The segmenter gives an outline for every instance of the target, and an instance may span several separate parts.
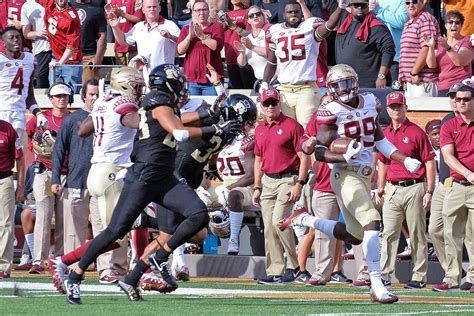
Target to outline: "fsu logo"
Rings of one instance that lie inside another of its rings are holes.
[[[282,135],[283,133],[282,129],[278,129],[277,131],[277,135]]]
[[[410,140],[409,137],[405,137],[401,140],[406,144],[408,144]]]

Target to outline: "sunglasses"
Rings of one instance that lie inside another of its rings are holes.
[[[259,17],[263,15],[262,12],[256,12],[254,13],[248,14],[248,17],[251,19]]]
[[[414,4],[414,5],[418,3],[418,0],[413,0],[409,1],[405,1],[405,4],[408,5]]]
[[[472,98],[473,97],[455,97],[455,101],[459,103],[462,101],[466,103],[470,102]]]
[[[280,103],[276,100],[272,100],[274,101],[270,101],[262,103],[263,108],[264,107],[268,107],[270,106],[277,107],[279,104]]]
[[[366,3],[355,3],[350,5],[353,7],[359,7],[364,8],[362,9],[368,8],[368,4]]]
[[[461,21],[457,20],[449,20],[445,22],[447,23],[446,24],[452,25],[453,24],[457,25],[461,25]]]

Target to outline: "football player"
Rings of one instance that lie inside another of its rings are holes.
[[[176,158],[176,141],[185,141],[196,138],[210,139],[215,135],[221,135],[237,131],[237,120],[200,128],[184,126],[179,118],[179,109],[177,105],[180,97],[184,95],[186,88],[186,79],[177,66],[166,63],[153,69],[150,74],[150,91],[141,103],[139,113],[139,130],[136,136],[131,157],[134,164],[128,169],[124,182],[124,186],[108,227],[92,241],[82,257],[76,269],[72,271],[64,282],[67,301],[71,304],[81,304],[80,293],[80,284],[85,270],[108,246],[128,233],[137,217],[150,202],[155,202],[170,210],[183,216],[184,220],[178,225],[171,238],[159,248],[157,252],[149,257],[152,268],[160,273],[166,283],[171,287],[177,288],[177,284],[168,269],[168,259],[171,252],[208,225],[209,218],[207,208],[194,191],[175,177],[173,165]],[[141,297],[136,286],[119,281],[119,286],[130,298]],[[137,266],[142,265],[143,261],[138,261]],[[158,217],[162,216],[158,209]]]
[[[302,145],[303,152],[310,155],[314,153],[317,160],[333,164],[331,175],[331,185],[338,199],[346,224],[330,220],[318,219],[306,213],[304,209],[295,212],[293,223],[317,229],[331,237],[341,239],[354,244],[362,244],[371,280],[371,300],[381,303],[393,303],[398,301],[398,297],[387,290],[381,280],[379,232],[381,219],[371,200],[370,181],[374,169],[372,165],[372,154],[375,146],[380,153],[388,158],[402,163],[408,171],[414,173],[420,168],[421,162],[406,156],[387,140],[377,122],[377,117],[381,110],[381,103],[372,93],[359,93],[358,77],[355,71],[348,65],[340,64],[332,67],[327,76],[327,87],[333,101],[321,106],[317,113],[317,120],[319,127],[317,134],[306,140]],[[338,154],[332,152],[327,148],[337,137],[347,137],[353,139],[348,146],[346,153]]]

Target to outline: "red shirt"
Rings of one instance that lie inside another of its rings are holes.
[[[119,8],[124,12],[128,14],[133,15],[143,20],[144,18],[142,10],[142,0],[112,0],[111,5]],[[134,24],[130,22],[124,18],[119,18],[119,27],[122,32],[126,33],[131,30]],[[115,51],[121,53],[132,51],[136,51],[136,47],[127,45],[122,46],[115,42]]]
[[[47,110],[42,112],[45,116],[49,123],[47,129],[53,130],[58,133],[63,121],[66,116],[60,117],[55,116],[53,117],[51,108]],[[28,149],[34,153],[32,141],[36,130],[37,120],[35,115],[27,122],[26,129],[26,133],[28,137]],[[47,169],[52,170],[52,161],[41,157],[36,157],[35,160],[43,163]],[[67,159],[65,159],[62,170],[61,174],[67,174]]]
[[[467,168],[472,171],[474,171],[474,121],[471,121],[469,124],[464,121],[460,115],[446,122],[441,126],[440,137],[440,147],[450,144],[454,144],[454,155],[457,160]],[[458,180],[467,180],[464,176],[458,173],[454,170],[450,168],[450,173],[452,177]]]
[[[226,64],[233,65],[237,65],[237,60],[238,52],[233,43],[236,41],[240,42],[241,38],[236,31],[231,30],[226,27],[224,35],[224,45]],[[227,12],[228,16],[233,19],[235,24],[239,27],[245,29],[248,27],[247,22],[247,15],[248,9],[240,9],[236,10]]]
[[[3,30],[8,24],[8,19],[11,19],[15,21],[20,21],[21,8],[26,1],[27,0],[0,0],[0,30]],[[21,33],[22,41],[22,51],[32,52],[32,42],[24,37],[22,31]],[[0,52],[4,50],[3,42],[0,40]]]
[[[186,52],[186,56],[184,62],[184,72],[190,82],[204,84],[208,84],[209,82],[205,74],[207,74],[207,65],[208,63],[212,65],[220,76],[224,76],[224,70],[221,55],[221,51],[224,45],[224,27],[219,23],[212,23],[202,31],[205,34],[211,35],[212,39],[217,40],[217,47],[215,51],[213,51],[205,45],[194,35]],[[178,44],[186,38],[189,31],[189,26],[187,25],[182,29],[178,39]]]
[[[11,171],[14,167],[15,163],[15,159],[22,158],[23,154],[20,141],[17,148],[16,143],[18,139],[18,135],[12,125],[5,121],[0,120],[0,172],[4,172]]]
[[[66,63],[69,64],[77,64],[82,61],[82,54],[80,36],[80,20],[76,9],[68,4],[64,10],[59,11],[55,5],[54,0],[40,0],[37,2],[45,8],[45,14],[44,19],[49,41],[54,57],[59,61],[67,48],[74,50],[71,57]]]
[[[472,63],[470,63],[464,67],[455,65],[444,48],[440,45],[438,45],[436,57],[439,69],[440,69],[439,78],[439,83],[438,90],[448,90],[453,84],[458,83],[472,76]],[[464,47],[472,51],[473,49],[471,42],[469,37],[464,37],[451,47],[453,51],[459,53],[459,50]]]
[[[400,126],[398,129],[394,129],[391,123],[384,131],[384,134],[389,141],[400,151],[407,156],[418,160],[425,163],[426,162],[435,159],[435,153],[427,135],[419,126],[406,119]],[[422,164],[419,170],[413,174],[406,169],[402,163],[388,159],[379,152],[379,160],[388,166],[388,172],[387,181],[401,181],[409,179],[421,179],[426,177],[426,168],[424,164]]]
[[[287,171],[296,170],[299,168],[300,160],[296,152],[301,152],[300,143],[300,139],[304,133],[304,129],[297,121],[282,114],[281,113],[276,122],[269,124],[266,120],[258,125],[255,130],[255,147],[254,149],[255,155],[261,157],[261,170],[265,173],[281,173]]]

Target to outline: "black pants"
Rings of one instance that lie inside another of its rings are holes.
[[[37,68],[35,72],[35,88],[49,88],[49,64],[52,58],[52,53],[53,52],[50,51],[46,52],[42,52],[35,55],[35,57],[37,61]]]
[[[99,235],[94,239],[79,262],[79,267],[84,270],[112,243],[126,235],[130,230],[135,220],[143,210],[150,202],[154,202],[175,213],[179,214],[184,220],[179,224],[167,245],[174,250],[188,240],[208,224],[207,208],[194,191],[187,185],[180,182],[173,174],[173,169],[160,166],[152,166],[142,163],[137,163],[128,169],[122,192],[114,211],[109,226]],[[158,217],[163,216],[159,208]]]

